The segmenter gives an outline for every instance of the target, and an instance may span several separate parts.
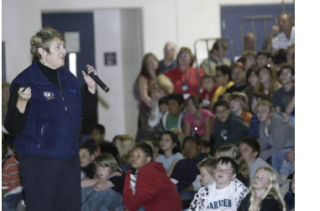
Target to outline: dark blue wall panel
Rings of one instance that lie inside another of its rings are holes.
[[[283,10],[283,8],[281,4],[277,5],[249,5],[227,6],[221,6],[221,33],[222,37],[228,37],[232,39],[234,43],[234,55],[240,55],[242,52],[240,33],[240,23],[243,18],[247,16],[254,16],[269,15],[277,17]],[[265,36],[264,33],[264,25],[262,21],[255,22],[256,34],[258,38],[257,49],[260,50],[264,43]],[[251,31],[251,27],[250,22],[245,22],[243,25],[243,37],[246,33]],[[285,4],[285,11],[290,12],[288,13],[294,14],[294,4]],[[267,31],[270,32],[272,25],[275,25],[274,21],[267,21]],[[228,51],[228,57],[231,58],[231,50]]]
[[[93,14],[90,12],[83,12],[79,13],[42,13],[42,27],[49,26],[56,29],[62,33],[67,32],[80,32],[80,51],[77,55],[77,73],[81,81],[83,81],[81,70],[83,69],[86,64],[91,64],[95,66],[94,40],[94,35]],[[66,58],[66,67],[70,66],[69,65],[68,58]]]

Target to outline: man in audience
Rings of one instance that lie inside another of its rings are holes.
[[[249,32],[245,35],[244,40],[243,52],[248,51],[256,51],[256,45],[257,39],[256,35],[252,32]]]
[[[278,20],[279,29],[280,33],[272,40],[272,51],[275,52],[279,50],[280,49],[286,49],[291,45],[295,43],[295,33],[294,20],[292,15],[288,13],[284,12],[279,15]]]
[[[159,70],[160,68],[161,73],[165,73],[168,69],[169,70],[176,68],[177,64],[175,58],[176,51],[176,47],[174,43],[172,42],[168,42],[165,44],[164,51],[164,59],[160,61],[159,66]]]

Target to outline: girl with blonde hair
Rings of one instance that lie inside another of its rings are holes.
[[[268,210],[277,211],[285,211],[286,209],[284,200],[281,194],[277,180],[277,177],[275,172],[272,168],[268,167],[262,167],[257,170],[254,178],[251,184],[250,188],[250,192],[242,202],[237,211],[270,211]]]

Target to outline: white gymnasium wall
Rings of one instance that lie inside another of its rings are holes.
[[[137,129],[138,103],[133,94],[133,85],[140,70],[141,62],[143,55],[142,16],[141,9],[121,9],[121,18],[122,50],[123,81],[124,87],[124,91],[123,95],[125,106],[125,130],[124,132],[135,136]]]
[[[106,125],[109,140],[111,135],[122,133],[135,133],[132,124],[136,124],[136,109],[133,113],[130,104],[134,102],[129,92],[133,77],[138,71],[140,61],[135,62],[132,69],[128,68],[132,59],[137,59],[130,56],[129,52],[123,53],[132,47],[127,39],[134,37],[127,37],[127,27],[132,27],[132,30],[140,28],[130,24],[140,24],[139,21],[129,20],[130,14],[125,14],[122,9],[138,8],[142,10],[142,54],[152,51],[161,59],[164,42],[170,40],[176,42],[178,47],[185,46],[192,48],[194,40],[200,37],[218,37],[220,33],[220,5],[267,4],[281,4],[282,0],[202,0],[198,1],[192,0],[81,0],[4,0],[2,4],[2,40],[6,45],[6,62],[7,78],[10,82],[20,71],[30,64],[29,42],[30,38],[41,26],[41,13],[48,11],[62,12],[75,11],[92,11],[95,15],[95,23],[105,23],[105,28],[95,28],[96,64],[100,75],[112,88],[106,99],[109,109],[105,108],[99,103],[100,122]],[[103,51],[112,48],[118,53],[118,58],[124,61],[116,66],[105,68],[101,56]],[[96,33],[100,30],[104,32],[107,36]],[[292,3],[294,0],[286,0],[285,3]],[[104,19],[105,15],[112,19]],[[126,35],[122,34],[126,30]],[[132,71],[128,75],[127,71]]]
[[[121,59],[122,55],[121,46],[122,48],[121,31],[121,14],[119,9],[107,9],[105,10],[95,10],[94,13],[95,43],[96,69],[98,70],[99,76],[110,88],[110,92],[106,93],[99,89],[98,121],[106,127],[106,139],[111,140],[114,134],[124,133],[125,129],[125,125],[123,124],[125,121],[125,104],[123,95],[124,91],[123,71]],[[116,52],[118,63],[114,66],[105,66],[104,61],[104,52]]]

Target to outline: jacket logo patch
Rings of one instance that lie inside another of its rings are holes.
[[[74,94],[75,92],[76,94],[76,89],[70,89],[70,92]]]
[[[50,100],[55,99],[54,94],[54,93],[49,91],[45,91],[44,90],[43,95],[46,99],[46,100]]]

